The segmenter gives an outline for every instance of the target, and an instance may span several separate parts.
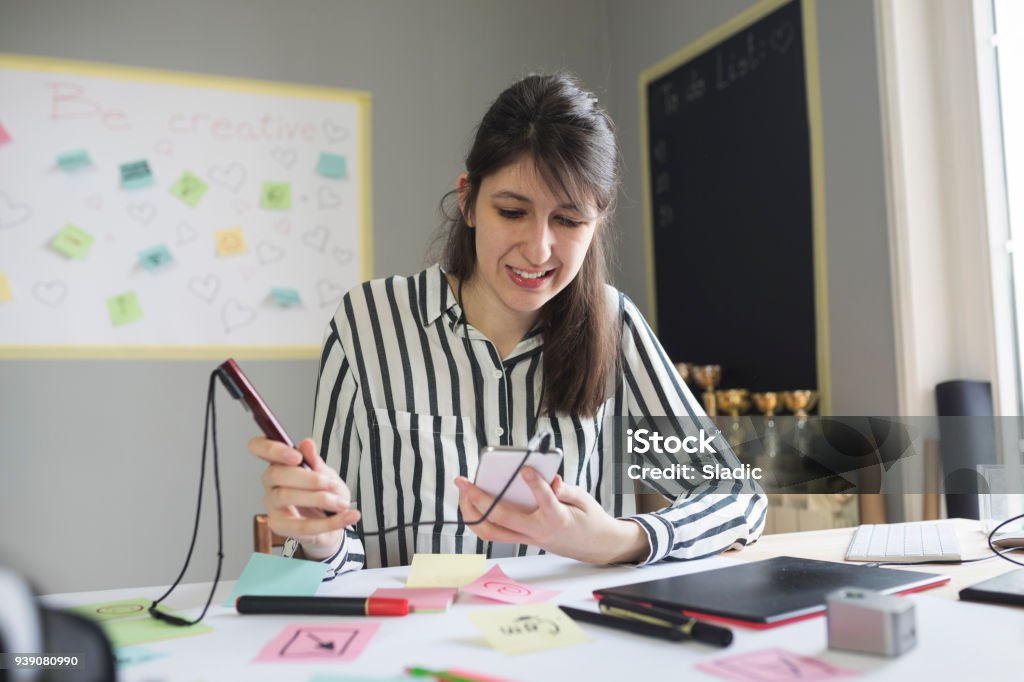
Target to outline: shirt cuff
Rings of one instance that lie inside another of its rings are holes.
[[[648,557],[635,565],[643,566],[661,561],[671,553],[675,539],[675,528],[671,522],[656,513],[646,513],[625,518],[637,522],[646,534],[650,547]]]

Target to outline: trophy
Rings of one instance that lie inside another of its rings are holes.
[[[691,368],[696,381],[700,387],[705,390],[702,397],[707,415],[712,417],[717,416],[717,410],[715,390],[721,379],[721,369],[720,365],[692,365]]]
[[[727,389],[718,391],[714,394],[717,407],[732,417],[730,421],[728,441],[734,450],[739,448],[745,437],[745,433],[739,421],[739,415],[747,411],[751,405],[747,389]]]
[[[683,362],[679,362],[674,365],[677,371],[684,383],[688,383],[690,376],[689,365]]]
[[[766,416],[765,430],[763,436],[764,450],[768,457],[773,458],[778,454],[779,444],[779,434],[774,418],[776,411],[782,408],[780,392],[757,392],[751,394],[751,398],[757,410]]]
[[[818,402],[818,392],[811,390],[796,390],[781,393],[782,400],[787,409],[797,417],[794,438],[794,445],[801,456],[806,456],[810,449],[810,438],[806,428],[808,413]]]

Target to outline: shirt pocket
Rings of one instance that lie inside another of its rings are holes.
[[[475,471],[479,456],[474,428],[471,419],[461,416],[446,416],[406,412],[375,408],[371,423],[371,452],[371,481],[386,527],[404,524],[440,521],[458,521],[459,492],[452,482],[457,475],[470,476]],[[389,555],[392,546],[399,543],[397,534],[403,534],[406,551],[427,552],[454,553],[464,546],[466,551],[475,551],[476,542],[466,542],[470,535],[468,528],[454,523],[427,523],[403,527],[388,537]]]

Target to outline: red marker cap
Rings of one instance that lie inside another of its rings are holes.
[[[404,616],[409,614],[410,610],[409,600],[404,598],[369,597],[366,601],[366,615],[371,616]]]

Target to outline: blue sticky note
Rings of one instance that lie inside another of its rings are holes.
[[[115,654],[118,669],[122,669],[132,666],[167,657],[171,654],[164,652],[158,652],[142,647],[137,646],[133,647],[123,647],[116,649]]]
[[[343,156],[326,152],[322,152],[319,157],[317,171],[322,175],[328,177],[342,179],[346,178],[347,174],[346,169],[346,158]]]
[[[300,295],[297,290],[290,288],[282,288],[276,287],[271,289],[271,296],[273,300],[278,306],[285,307],[296,307],[301,305]]]
[[[133,162],[125,163],[120,165],[121,183],[122,188],[129,189],[136,189],[153,185],[155,181],[148,163],[145,159]]]
[[[87,151],[83,150],[76,150],[58,155],[58,164],[61,169],[67,172],[73,172],[92,167],[92,161]]]
[[[230,596],[224,605],[228,607],[234,607],[237,596],[246,595],[311,596],[315,594],[324,577],[327,568],[324,563],[287,558],[254,552],[239,578]]]
[[[170,263],[173,259],[166,245],[162,244],[139,252],[139,261],[142,268],[148,271],[154,271]]]

